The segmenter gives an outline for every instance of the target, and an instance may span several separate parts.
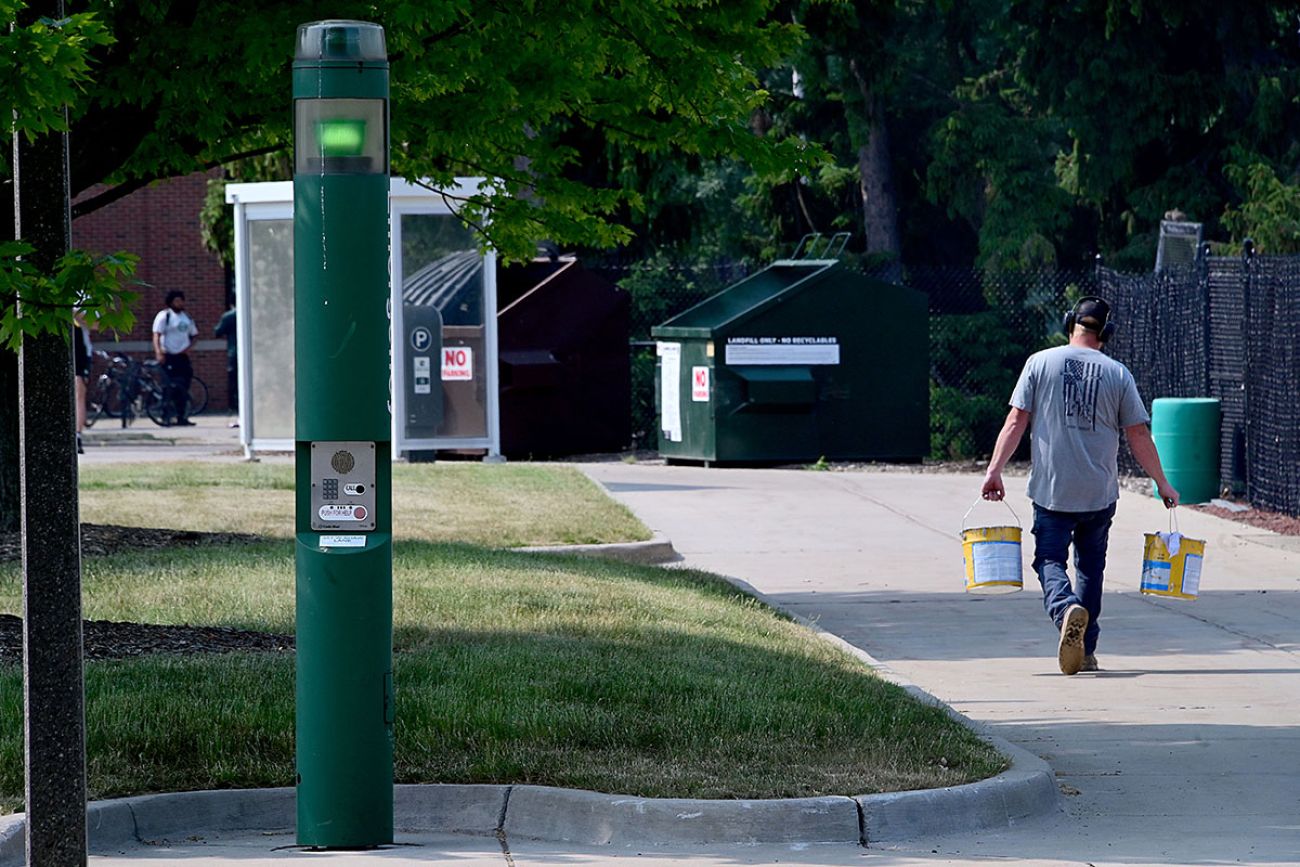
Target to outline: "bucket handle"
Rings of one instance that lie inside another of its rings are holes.
[[[963,533],[967,528],[967,519],[976,506],[980,504],[983,500],[982,496],[976,499],[962,518],[961,527]],[[1018,527],[1023,527],[1017,513],[1004,498],[1001,502],[1010,510]]]

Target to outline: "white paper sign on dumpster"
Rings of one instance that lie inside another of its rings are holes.
[[[660,396],[661,418],[661,428],[667,440],[671,442],[682,442],[682,429],[680,399],[681,344],[673,342],[657,342],[657,350],[660,360],[661,392]]]
[[[473,379],[472,348],[464,346],[443,347],[442,355],[441,376],[441,381],[468,381]]]

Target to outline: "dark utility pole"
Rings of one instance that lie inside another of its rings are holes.
[[[25,336],[20,353],[19,372],[24,640],[26,850],[28,867],[79,867],[86,864],[86,779],[79,516],[76,454],[72,347],[66,333]],[[15,229],[17,237],[36,248],[28,260],[44,273],[52,273],[56,262],[70,247],[69,155],[67,134],[50,132],[29,141],[22,133],[14,136]],[[42,17],[63,18],[63,0],[32,2],[21,14],[29,21]]]

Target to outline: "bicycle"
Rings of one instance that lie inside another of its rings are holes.
[[[86,427],[90,427],[103,415],[121,419],[122,427],[127,427],[139,416],[146,415],[159,426],[168,426],[168,419],[176,415],[167,396],[166,375],[160,363],[154,360],[142,361],[123,354],[109,357],[108,353],[98,351],[94,354],[108,366],[97,378],[88,395]],[[196,376],[191,379],[188,416],[197,415],[206,409],[208,401],[208,389],[206,383]]]
[[[124,356],[110,356],[106,351],[94,350],[95,366],[104,366],[87,390],[87,398],[86,427],[90,427],[103,415],[115,418],[121,417],[120,391],[117,382],[123,377],[127,360]]]

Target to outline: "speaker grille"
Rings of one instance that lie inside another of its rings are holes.
[[[355,466],[355,459],[351,452],[344,450],[340,450],[335,452],[331,459],[331,465],[334,470],[341,475],[345,475],[351,472]]]

